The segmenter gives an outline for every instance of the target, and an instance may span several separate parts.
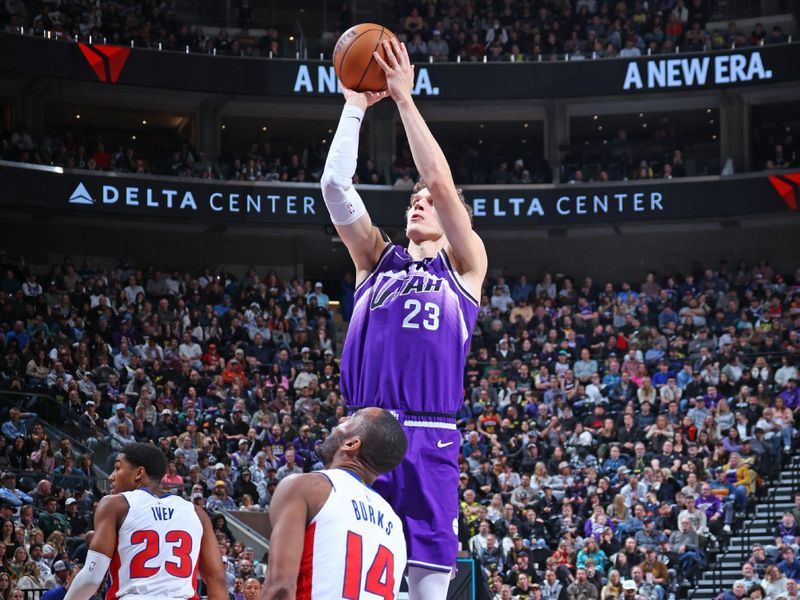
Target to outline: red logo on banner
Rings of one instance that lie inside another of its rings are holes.
[[[787,206],[791,210],[798,210],[798,187],[800,187],[800,173],[793,173],[779,176],[769,176],[768,179],[773,187],[783,199]]]
[[[130,48],[122,46],[99,45],[101,44],[88,45],[80,42],[77,44],[83,55],[100,81],[105,82],[116,83],[130,53]]]

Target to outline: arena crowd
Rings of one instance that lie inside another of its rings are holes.
[[[642,282],[601,283],[548,273],[534,281],[508,274],[487,282],[464,379],[465,397],[457,416],[463,439],[460,485],[462,549],[473,555],[495,598],[618,598],[664,600],[692,582],[726,542],[796,444],[795,416],[800,404],[796,368],[800,314],[800,271],[785,276],[760,259],[755,265],[724,263],[683,275],[647,273]],[[123,260],[112,270],[68,258],[43,271],[1,254],[0,383],[1,393],[34,392],[50,398],[21,401],[3,417],[0,445],[0,596],[8,600],[17,588],[58,588],[83,557],[92,534],[92,511],[101,494],[93,457],[106,456],[98,467],[108,472],[114,451],[131,440],[158,443],[170,460],[163,487],[205,507],[213,517],[227,563],[231,594],[247,597],[246,582],[264,577],[263,559],[233,540],[219,509],[267,510],[276,485],[286,476],[322,467],[315,450],[345,412],[338,384],[338,345],[331,295],[340,301],[336,309],[346,321],[352,310],[354,283],[349,274],[331,291],[320,282],[287,280],[251,269],[241,277],[205,268],[196,273],[140,268]],[[726,596],[795,600],[796,591],[799,507],[776,524],[776,544],[755,550],[745,567],[744,596],[736,585]],[[49,438],[42,421],[73,432],[80,445]]]
[[[559,3],[532,0],[415,2],[408,0],[396,3],[394,15],[386,14],[387,24],[404,37],[414,61],[478,61],[581,60],[608,57],[634,57],[646,54],[719,50],[788,42],[788,37],[780,27],[766,28],[759,22],[748,33],[731,20],[725,29],[705,27],[712,18],[709,0],[664,0],[660,2],[600,2],[583,0]],[[175,2],[139,0],[123,3],[112,1],[90,2],[86,1],[41,3],[7,2],[0,5],[0,27],[9,32],[41,36],[50,31],[57,39],[88,41],[105,39],[107,43],[183,52],[187,51],[228,56],[287,57],[287,43],[272,23],[259,23],[252,20],[253,4],[246,0],[234,3],[238,28],[233,32],[215,27],[212,35],[183,15]],[[329,27],[336,28],[333,39],[353,23],[349,3],[343,3],[338,15],[330,15]],[[331,49],[320,43],[319,50],[330,56]],[[263,33],[251,35],[251,27]]]

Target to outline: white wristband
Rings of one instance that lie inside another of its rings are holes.
[[[71,582],[64,600],[89,600],[96,592],[102,582],[110,566],[111,558],[101,553],[92,550],[88,550],[84,566]]]

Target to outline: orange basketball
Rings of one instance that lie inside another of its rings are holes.
[[[333,54],[333,62],[336,74],[344,87],[358,92],[383,90],[386,86],[386,77],[381,67],[374,59],[373,52],[377,51],[385,60],[385,53],[382,42],[387,39],[395,38],[394,34],[387,28],[373,23],[363,23],[352,27],[342,34],[336,44]]]

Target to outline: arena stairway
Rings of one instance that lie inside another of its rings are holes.
[[[759,501],[752,516],[744,522],[730,538],[725,550],[717,555],[716,559],[708,568],[688,595],[693,600],[711,600],[717,597],[719,593],[731,589],[732,584],[741,577],[741,565],[750,558],[752,544],[759,543],[763,545],[774,544],[772,530],[785,511],[794,508],[794,496],[800,489],[800,456],[792,456],[780,474],[779,478],[768,484],[766,499]]]
[[[256,556],[259,560],[263,560],[269,549],[269,542],[268,538],[269,530],[268,512],[253,512],[234,510],[221,510],[227,521],[227,525],[235,540],[241,542],[244,546],[253,548]]]

